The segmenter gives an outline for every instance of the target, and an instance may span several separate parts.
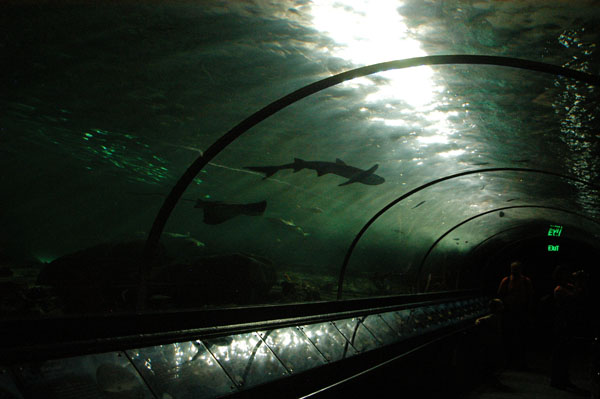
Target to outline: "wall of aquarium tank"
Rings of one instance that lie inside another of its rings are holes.
[[[63,2],[59,4],[11,1],[2,6],[0,48],[9,57],[1,82],[0,210],[0,313],[5,317],[49,317],[67,314],[129,312],[139,308],[139,288],[142,281],[144,311],[190,309],[322,301],[479,288],[482,283],[473,256],[486,244],[532,224],[540,227],[525,234],[544,235],[552,225],[592,247],[598,243],[599,128],[597,87],[592,83],[555,74],[497,65],[423,65],[362,76],[338,84],[301,99],[255,125],[208,161],[187,187],[170,215],[150,258],[144,256],[145,244],[162,204],[188,167],[231,128],[268,104],[308,84],[355,68],[384,61],[448,54],[486,55],[519,58],[598,75],[598,7],[591,2],[545,4],[538,2],[480,1],[299,1],[283,5],[257,0],[243,3],[205,2]]]

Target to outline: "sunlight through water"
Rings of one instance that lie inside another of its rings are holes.
[[[336,45],[330,48],[331,55],[345,59],[356,65],[366,65],[398,59],[426,56],[426,52],[422,50],[419,42],[411,37],[408,29],[397,9],[402,3],[386,0],[369,1],[347,0],[342,2],[333,0],[324,0],[312,4],[311,9],[314,27],[335,41]],[[385,85],[379,87],[365,98],[370,103],[392,99],[401,100],[414,107],[418,108],[431,104],[443,88],[435,85],[432,79],[434,72],[427,66],[381,73],[389,82]],[[375,84],[369,79],[356,79],[348,84],[366,86]]]
[[[400,59],[427,56],[419,41],[415,39],[399,11],[402,3],[388,0],[368,1],[348,0],[344,1],[324,0],[311,4],[312,23],[314,27],[336,43],[327,48],[331,56],[341,58],[359,66]],[[438,107],[448,104],[443,96],[446,89],[435,81],[434,70],[428,66],[422,66],[384,72],[373,76],[355,79],[343,84],[346,88],[363,89],[365,106],[359,110],[365,114],[368,121],[382,124],[389,129],[398,128],[412,130],[415,150],[432,144],[451,144],[450,137],[457,132],[449,118],[457,116],[457,112],[441,112]],[[445,151],[441,156],[449,158],[461,155],[465,151]],[[376,111],[384,103],[385,111]]]

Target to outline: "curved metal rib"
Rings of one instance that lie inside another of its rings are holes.
[[[410,191],[390,202],[375,214],[361,229],[352,242],[347,252],[342,265],[338,282],[338,287],[337,300],[341,299],[342,295],[344,277],[351,255],[360,239],[371,225],[382,215],[398,203],[416,193],[426,188],[439,183],[445,181],[468,175],[479,173],[484,173],[502,171],[512,171],[519,172],[536,173],[554,176],[581,183],[600,190],[600,187],[596,186],[591,183],[574,177],[553,172],[535,169],[523,168],[508,168],[489,168],[462,172],[437,179],[424,184]]]
[[[452,227],[439,237],[430,247],[424,256],[418,268],[415,280],[415,284],[418,286],[422,270],[427,259],[430,254],[440,241],[457,228],[473,220],[486,215],[503,210],[523,208],[533,208],[548,209],[571,214],[578,216],[594,223],[600,225],[600,221],[594,219],[563,208],[539,205],[513,205],[515,206],[510,206],[498,208],[480,213],[464,220]]]
[[[245,119],[218,139],[199,157],[192,163],[179,179],[165,199],[154,221],[146,240],[144,251],[138,268],[139,278],[137,301],[137,311],[143,311],[146,292],[146,265],[152,263],[162,232],[170,215],[184,192],[195,177],[210,161],[231,143],[252,127],[284,108],[308,96],[345,81],[383,71],[426,65],[467,64],[493,65],[511,67],[569,77],[592,84],[600,84],[600,77],[562,67],[540,62],[508,57],[473,55],[437,55],[385,62],[362,67],[338,74],[303,87],[273,102]]]

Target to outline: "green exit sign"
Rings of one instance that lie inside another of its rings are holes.
[[[548,236],[556,237],[560,237],[563,229],[563,226],[557,225],[550,225],[548,232]]]
[[[559,245],[548,245],[548,251],[551,252],[558,252],[559,250]]]

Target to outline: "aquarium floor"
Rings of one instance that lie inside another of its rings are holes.
[[[589,344],[581,341],[574,345],[570,367],[571,380],[579,389],[568,391],[558,389],[550,386],[551,352],[548,348],[540,348],[533,353],[529,354],[527,370],[506,369],[499,372],[478,384],[471,391],[461,395],[459,399],[513,399],[518,398],[553,399],[590,398],[589,364]]]

